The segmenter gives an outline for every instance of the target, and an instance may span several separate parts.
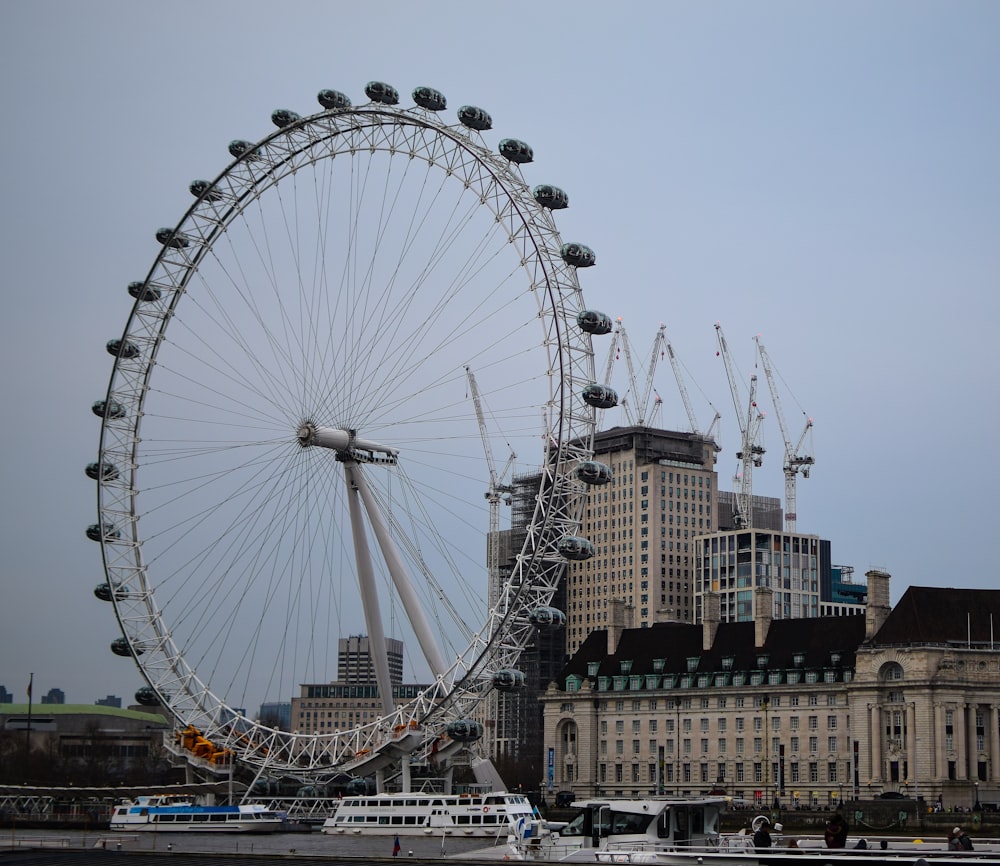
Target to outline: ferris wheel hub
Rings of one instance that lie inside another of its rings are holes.
[[[297,431],[298,442],[304,447],[315,446],[328,448],[343,456],[358,457],[358,452],[367,452],[371,455],[383,455],[395,461],[399,453],[398,449],[358,437],[356,430],[319,426],[311,422],[304,422]]]

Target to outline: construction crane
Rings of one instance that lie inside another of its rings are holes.
[[[783,472],[785,479],[785,527],[787,532],[795,532],[797,528],[797,504],[796,481],[799,472],[805,478],[809,478],[810,468],[815,462],[812,452],[811,441],[812,419],[807,416],[804,428],[796,443],[792,444],[782,409],[771,360],[758,334],[755,338],[759,355],[769,387],[784,446]],[[803,446],[808,436],[810,440],[810,447],[803,452]]]
[[[669,359],[691,432],[697,435],[701,434],[679,362],[665,329],[665,325],[661,322],[653,341],[643,387],[639,389],[631,348],[623,321],[620,316],[613,334],[605,371],[604,382],[610,382],[614,363],[624,353],[629,381],[628,387],[620,402],[625,411],[629,424],[640,426],[660,423],[663,400],[654,388],[654,379],[658,363],[665,358]],[[720,417],[717,412],[711,426],[713,431]]]
[[[485,495],[489,505],[489,530],[487,538],[487,567],[490,593],[498,593],[500,568],[499,513],[501,500],[510,505],[514,487],[504,481],[518,456],[512,449],[503,470],[498,473],[496,467],[482,406],[481,398],[475,376],[470,367],[465,368],[483,443],[489,474],[489,485]]]
[[[734,479],[736,502],[734,522],[737,529],[752,529],[752,469],[761,466],[765,450],[760,441],[760,431],[764,416],[758,409],[756,400],[757,380],[756,374],[750,377],[749,396],[745,409],[741,405],[740,387],[726,339],[719,322],[715,326],[721,355],[723,360],[741,434],[741,446],[736,455],[742,467]]]

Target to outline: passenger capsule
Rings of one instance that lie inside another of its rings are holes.
[[[596,262],[596,257],[594,251],[583,244],[570,242],[563,245],[560,250],[560,255],[567,264],[580,268],[592,267]]]
[[[365,778],[353,778],[347,785],[345,790],[347,795],[354,796],[363,796],[376,793],[376,789],[373,781]]]
[[[330,110],[343,109],[351,106],[351,101],[348,96],[339,91],[328,89],[324,89],[319,92],[317,96],[318,101],[323,108]]]
[[[365,85],[365,93],[372,101],[388,105],[396,105],[399,101],[398,91],[390,85],[383,82],[376,81],[372,81]]]
[[[121,538],[121,531],[111,523],[102,524],[93,524],[88,526],[85,531],[88,538],[95,541],[107,540],[112,541],[117,540]]]
[[[161,296],[161,290],[152,286],[148,286],[145,282],[137,281],[129,282],[127,289],[129,294],[134,298],[140,301],[147,302],[151,302],[159,300]]]
[[[137,704],[144,706],[156,706],[160,704],[160,699],[155,690],[148,686],[143,686],[136,691],[134,696]]]
[[[484,727],[480,722],[470,719],[461,719],[450,722],[445,729],[449,737],[454,740],[460,742],[473,742],[480,739],[483,735],[484,731]]]
[[[560,188],[547,184],[542,184],[533,188],[533,196],[538,204],[552,210],[568,208],[568,194]]]
[[[112,463],[106,462],[95,462],[87,464],[85,468],[85,474],[91,479],[104,481],[116,479],[119,475],[117,468]]]
[[[539,629],[560,628],[564,626],[566,621],[566,616],[562,611],[556,608],[547,606],[541,606],[534,609],[529,613],[528,618],[532,625]]]
[[[191,194],[197,198],[212,202],[219,201],[223,197],[220,191],[214,187],[209,181],[202,179],[196,179],[189,184],[189,190]]]
[[[533,161],[533,152],[531,147],[526,143],[520,140],[507,138],[500,141],[499,146],[499,150],[500,154],[512,162],[520,164],[529,163]]]
[[[156,233],[156,240],[163,245],[172,248],[184,248],[188,246],[190,241],[186,235],[171,228],[160,228]]]
[[[577,477],[586,484],[593,485],[603,485],[608,483],[613,479],[611,467],[598,461],[584,461],[577,467],[576,472]]]
[[[610,386],[594,383],[586,386],[583,390],[582,394],[584,401],[595,408],[604,409],[612,408],[618,404],[618,395]]]
[[[144,652],[141,648],[137,647],[133,650],[126,638],[120,637],[111,642],[111,649],[114,654],[124,657],[128,657],[133,655],[140,655]]]
[[[100,583],[93,590],[94,596],[103,601],[110,602],[112,599],[112,591],[107,583]],[[124,600],[128,595],[128,590],[119,585],[114,589],[114,597],[118,600]]]
[[[92,403],[92,413],[101,418],[107,417],[111,419],[119,419],[125,417],[126,413],[124,406],[116,401],[110,401],[100,400]]]
[[[559,552],[564,558],[574,561],[583,561],[592,558],[595,552],[594,546],[590,540],[579,536],[566,535],[559,539],[557,543],[557,548]]]
[[[229,153],[236,158],[240,158],[247,154],[251,153],[255,149],[256,145],[252,142],[245,140],[241,140],[237,139],[230,142],[228,146]],[[250,158],[257,158],[252,156]]]
[[[412,98],[417,105],[428,110],[437,112],[444,110],[447,106],[446,98],[443,94],[433,88],[421,86],[416,88],[412,94]]]
[[[138,346],[127,340],[117,338],[107,341],[106,348],[107,352],[113,356],[125,359],[129,359],[137,357],[140,353]]]
[[[492,681],[494,687],[500,691],[513,691],[524,687],[525,683],[525,675],[522,671],[513,669],[502,669],[493,674]]]
[[[299,114],[293,111],[285,109],[278,109],[271,113],[271,121],[279,128],[285,128],[299,121],[301,118]]]
[[[584,310],[577,315],[577,323],[584,332],[596,335],[603,335],[611,332],[613,328],[613,324],[610,316],[602,312],[594,310]]]
[[[484,109],[474,106],[466,105],[459,108],[458,113],[458,119],[465,126],[469,128],[481,131],[492,129],[492,118]]]

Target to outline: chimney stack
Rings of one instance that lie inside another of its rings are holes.
[[[764,646],[773,617],[773,590],[766,586],[757,586],[754,592],[755,647],[759,649]]]
[[[634,609],[622,599],[612,599],[609,603],[609,622],[607,630],[608,643],[607,654],[614,655],[624,630],[631,627],[631,614]]]
[[[867,590],[865,641],[871,641],[882,626],[891,611],[890,600],[890,574],[883,569],[874,568],[866,572]]]
[[[712,649],[721,618],[721,601],[718,593],[709,591],[704,594],[703,599],[702,623],[703,629],[703,651],[707,652]]]

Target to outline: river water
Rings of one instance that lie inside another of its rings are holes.
[[[268,834],[220,833],[167,833],[145,832],[132,834],[89,831],[27,830],[0,830],[0,849],[40,847],[67,848],[89,848],[102,847],[108,850],[184,853],[211,853],[273,855],[298,855],[379,859],[393,857],[394,838],[390,836],[349,837],[324,834],[317,829],[311,832],[288,832]],[[433,836],[400,836],[400,850],[398,858],[440,859],[490,847],[494,840]],[[506,838],[497,843],[503,847]]]

